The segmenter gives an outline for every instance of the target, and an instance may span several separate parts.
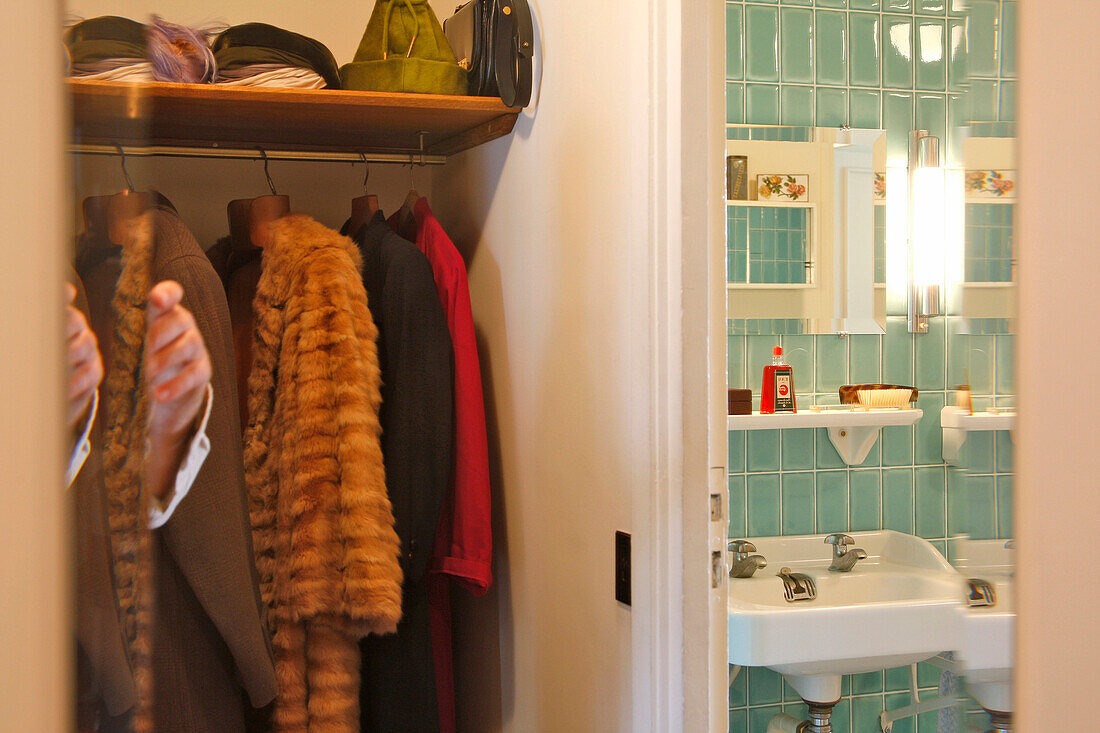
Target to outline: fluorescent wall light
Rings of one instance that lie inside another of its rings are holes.
[[[943,302],[947,264],[947,235],[945,227],[946,197],[946,180],[941,156],[939,139],[925,130],[916,130],[912,135],[909,158],[908,197],[909,266],[908,271],[908,330],[913,333],[928,333],[929,319],[944,314]]]

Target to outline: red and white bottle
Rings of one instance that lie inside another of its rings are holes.
[[[793,368],[784,362],[782,347],[777,346],[773,348],[772,364],[764,366],[760,414],[771,414],[779,412],[797,412],[793,374]]]

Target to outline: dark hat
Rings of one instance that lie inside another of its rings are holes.
[[[116,16],[102,16],[82,21],[66,30],[64,34],[64,41],[69,52],[71,63],[89,63],[114,58],[146,58],[146,28],[144,24],[129,19]]]
[[[275,63],[312,70],[325,80],[327,88],[340,89],[340,79],[335,59],[327,47],[311,38],[263,23],[248,23],[231,27],[222,33],[214,40],[212,47],[219,70],[230,70],[250,65]]]

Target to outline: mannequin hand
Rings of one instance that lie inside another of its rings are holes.
[[[161,281],[150,290],[146,313],[147,329],[145,355],[146,385],[150,399],[150,414],[148,418],[149,452],[146,463],[151,490],[159,499],[167,492],[168,478],[176,472],[203,401],[212,371],[209,355],[200,332],[191,313],[181,305],[183,287],[174,281]]]
[[[79,429],[81,420],[89,408],[93,395],[102,380],[104,372],[96,338],[82,312],[73,305],[77,290],[71,283],[66,283],[67,303],[66,327],[68,380],[67,397],[67,419],[70,430],[75,433]]]

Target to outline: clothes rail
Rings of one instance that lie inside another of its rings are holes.
[[[263,150],[269,160],[392,164],[405,166],[412,165],[442,165],[446,163],[446,156],[422,154],[418,152],[402,153],[380,153],[301,151]],[[203,148],[160,146],[130,146],[121,148],[121,154],[127,157],[144,157],[157,156],[162,157],[239,159],[260,161],[264,157],[257,148]],[[120,156],[120,147],[115,145],[74,144],[68,147],[72,154]]]

